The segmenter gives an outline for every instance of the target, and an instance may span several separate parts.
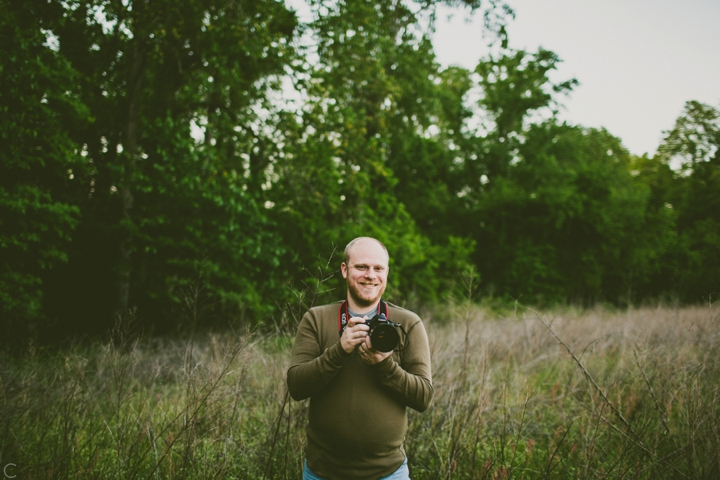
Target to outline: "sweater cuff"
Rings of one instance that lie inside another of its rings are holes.
[[[392,354],[382,361],[378,363],[371,366],[372,371],[376,374],[380,376],[386,376],[392,373],[394,370],[396,363],[394,360]]]
[[[332,363],[342,365],[346,359],[351,355],[342,348],[340,340],[339,340],[326,350],[328,357]]]

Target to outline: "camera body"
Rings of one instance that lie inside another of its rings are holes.
[[[365,319],[365,323],[370,328],[369,333],[373,349],[382,352],[389,352],[394,350],[399,346],[400,336],[397,329],[401,325],[389,321],[384,313],[380,313],[369,319]]]

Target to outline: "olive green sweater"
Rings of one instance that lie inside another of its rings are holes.
[[[299,326],[287,375],[288,390],[295,401],[310,398],[309,419],[305,452],[310,469],[321,477],[331,479],[377,479],[392,473],[399,468],[404,459],[403,442],[407,427],[406,406],[421,412],[429,407],[433,394],[428,338],[423,324],[417,314],[388,303],[388,317],[391,322],[402,324],[408,334],[407,338],[401,333],[401,352],[395,352],[380,363],[370,366],[361,361],[356,351],[348,355],[341,347],[338,326],[338,313],[340,302],[332,304],[313,308],[306,313]]]

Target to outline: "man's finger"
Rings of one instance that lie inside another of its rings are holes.
[[[351,317],[349,321],[348,320],[348,325],[349,327],[353,327],[360,324],[364,324],[366,320],[362,317]]]

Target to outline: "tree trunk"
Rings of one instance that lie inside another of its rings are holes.
[[[130,291],[132,240],[132,219],[130,213],[133,203],[133,176],[136,164],[139,129],[140,111],[140,100],[142,89],[143,72],[145,65],[145,50],[135,42],[129,75],[127,105],[127,115],[123,150],[125,165],[123,184],[119,189],[120,197],[120,224],[119,255],[114,313],[115,317],[125,314],[128,309]]]

